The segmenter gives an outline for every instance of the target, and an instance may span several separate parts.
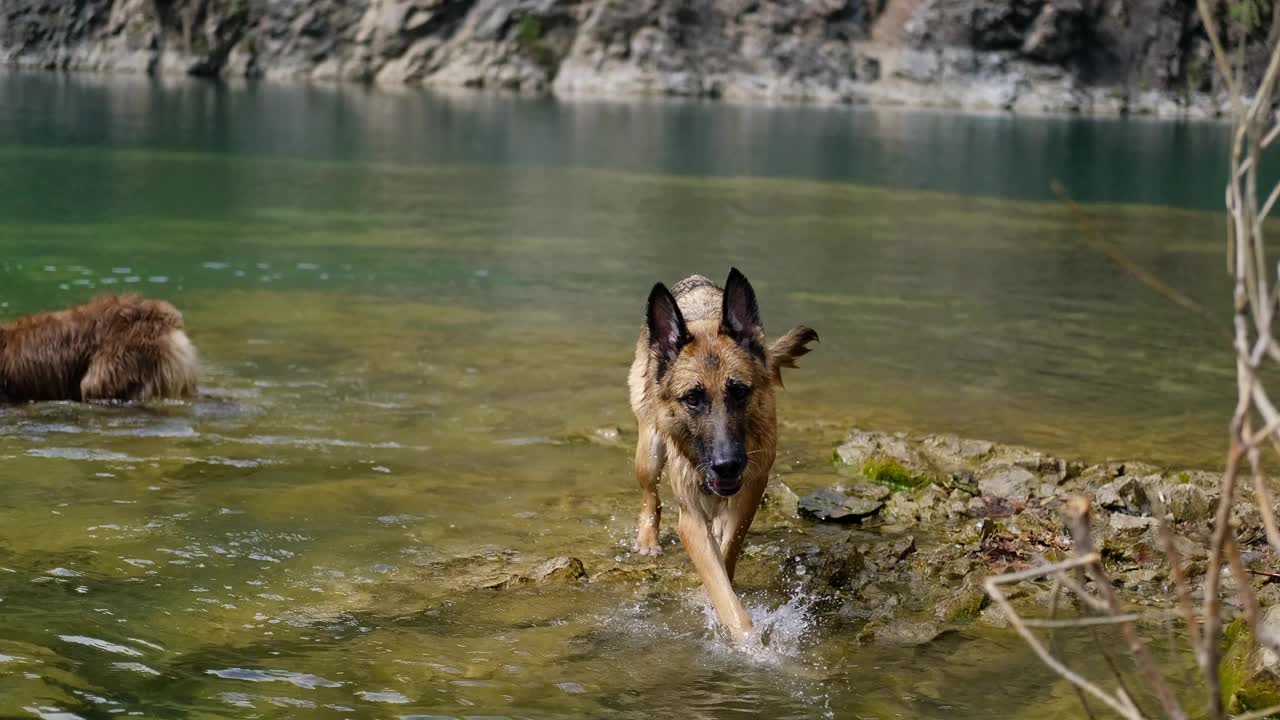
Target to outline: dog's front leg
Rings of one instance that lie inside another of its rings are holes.
[[[704,587],[720,620],[730,631],[736,640],[741,640],[750,632],[753,626],[750,616],[734,592],[720,553],[720,548],[712,536],[710,524],[699,512],[681,507],[678,525],[679,536],[699,575]]]
[[[659,543],[659,530],[661,515],[661,504],[658,491],[659,478],[666,460],[665,445],[653,428],[641,425],[638,437],[635,459],[635,473],[642,492],[642,508],[639,514],[636,547],[637,552],[642,555],[661,555],[661,547]]]

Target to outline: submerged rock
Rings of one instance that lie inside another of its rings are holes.
[[[858,640],[863,643],[873,642],[902,646],[915,646],[927,644],[944,633],[943,628],[935,622],[924,620],[912,620],[904,618],[895,618],[883,623],[870,623],[859,635]]]
[[[800,498],[798,504],[798,512],[802,516],[821,521],[840,522],[858,522],[877,513],[884,505],[883,498],[877,498],[874,493],[847,495],[833,488],[822,488]]]
[[[534,582],[574,582],[580,580],[587,575],[582,561],[574,557],[560,556],[548,560],[535,567],[530,574]]]
[[[483,578],[476,582],[476,587],[484,589],[506,589],[536,583],[572,583],[584,581],[587,575],[584,565],[578,558],[567,556],[557,556],[539,563],[525,571],[509,572],[502,572]]]

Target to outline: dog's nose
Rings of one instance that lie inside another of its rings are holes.
[[[740,476],[745,466],[745,458],[737,457],[732,457],[714,460],[712,464],[712,470],[717,477],[726,480],[736,479]]]

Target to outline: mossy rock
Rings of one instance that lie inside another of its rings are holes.
[[[927,478],[912,473],[905,467],[896,461],[887,459],[878,459],[864,463],[861,469],[863,476],[876,483],[895,489],[912,489],[926,485],[930,482]]]
[[[1277,659],[1258,647],[1254,641],[1252,631],[1242,619],[1238,619],[1229,624],[1224,634],[1225,650],[1219,668],[1222,696],[1229,713],[1237,714],[1280,705],[1280,677],[1277,673]],[[1280,619],[1274,607],[1267,612],[1268,624],[1274,619]]]
[[[856,469],[861,475],[886,486],[903,489],[914,488],[944,479],[944,474],[939,472],[919,450],[914,442],[904,434],[892,434],[867,432],[856,430],[851,431],[846,441],[835,450],[833,459],[840,465]]]

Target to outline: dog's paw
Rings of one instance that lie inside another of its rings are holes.
[[[657,531],[653,528],[643,528],[637,533],[636,546],[636,553],[643,556],[656,556],[661,555],[662,550],[659,544]]]
[[[644,545],[638,545],[636,550],[637,554],[644,556],[658,556],[662,554],[662,548],[655,543],[654,544]]]

